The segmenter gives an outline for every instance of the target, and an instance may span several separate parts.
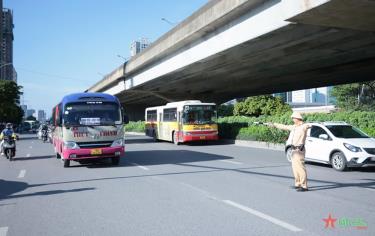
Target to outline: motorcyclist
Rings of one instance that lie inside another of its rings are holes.
[[[42,133],[42,138],[45,134],[46,137],[48,134],[48,128],[47,124],[43,124],[42,127],[41,131]]]
[[[16,136],[17,137],[12,128],[12,124],[11,123],[7,123],[6,126],[6,128],[0,133],[0,137],[1,143],[0,145],[1,155],[4,155],[3,148],[4,141],[4,137],[9,136],[10,136],[15,140],[16,140]]]

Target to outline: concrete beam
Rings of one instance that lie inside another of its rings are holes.
[[[365,31],[375,31],[375,1],[371,0],[332,0],[323,5],[318,8],[313,8],[289,19],[289,21],[304,24],[308,24],[321,26],[342,28],[358,30]],[[310,1],[302,1],[306,3],[304,4],[309,4]]]

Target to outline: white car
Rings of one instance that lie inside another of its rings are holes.
[[[310,123],[312,126],[307,135],[305,146],[306,153],[305,156],[306,161],[330,164],[335,170],[342,171],[349,167],[358,167],[375,166],[375,139],[370,137],[358,129],[344,122],[324,122],[320,123]],[[290,141],[289,139],[286,144],[286,148],[285,150],[288,161],[291,161],[291,153],[292,151]]]

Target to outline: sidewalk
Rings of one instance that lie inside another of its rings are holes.
[[[256,148],[266,149],[280,151],[285,151],[285,145],[283,144],[276,144],[264,142],[255,141],[239,140],[233,140],[224,139],[218,141],[224,143],[229,144],[233,144],[239,146],[245,147]],[[145,136],[145,134],[144,133],[136,132],[127,132],[124,134],[129,135],[136,135]]]

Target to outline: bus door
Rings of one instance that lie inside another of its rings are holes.
[[[162,136],[163,130],[163,114],[162,112],[158,112],[158,119],[157,132],[157,136],[159,139],[163,139],[163,134]]]
[[[177,115],[178,127],[178,131],[181,132],[183,131],[182,116],[182,112],[180,111],[178,111]]]

